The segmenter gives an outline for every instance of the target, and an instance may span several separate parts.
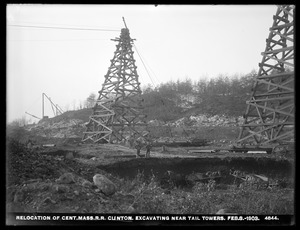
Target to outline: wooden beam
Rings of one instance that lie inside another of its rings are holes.
[[[278,7],[283,11],[292,17],[293,17],[293,14],[289,11],[290,9],[287,10],[285,7],[279,5]]]
[[[279,95],[290,94],[294,94],[294,91],[287,91],[289,92],[285,91],[281,91],[281,92],[272,93],[268,93],[262,94],[254,95],[255,99],[257,97],[261,97],[274,96]]]
[[[111,129],[102,123],[92,117],[91,116],[91,120],[92,120],[96,123],[105,128],[108,130],[112,130]]]
[[[110,134],[111,133],[107,134],[104,134],[106,135],[102,136],[99,138],[93,141],[96,143],[100,141],[101,140],[105,139],[107,141],[109,141],[109,139],[106,139]]]
[[[280,86],[280,84],[276,84],[269,81],[266,81],[262,79],[261,79],[256,80],[260,83],[265,83],[263,84],[270,85],[275,86],[275,87],[284,89],[289,91],[293,91],[293,89],[285,86],[281,84]]]
[[[283,100],[287,100],[292,99],[295,97],[293,96],[290,96],[286,97],[275,97],[271,98],[257,99],[251,99],[248,101],[249,103],[256,102],[273,101],[276,100],[276,101]]]
[[[273,137],[277,137],[279,134],[279,132],[280,134],[284,126],[280,126],[276,133],[275,132],[275,136]],[[287,117],[284,119],[284,123],[285,121],[286,123],[289,118],[289,116],[285,116]],[[293,112],[294,107],[292,107],[289,112],[291,112],[289,113]],[[294,126],[294,122],[292,122],[293,124],[292,125]]]
[[[283,73],[279,73],[268,75],[263,75],[256,77],[259,79],[267,79],[281,77],[287,77],[295,74],[293,73],[295,72],[281,72]]]
[[[104,86],[112,84],[114,85],[118,83],[118,81],[115,81],[111,82],[106,82],[101,85]]]
[[[289,84],[289,83],[293,83],[294,82],[294,78],[288,78],[284,80],[287,80],[281,83],[281,85],[284,85],[282,86]],[[279,89],[278,88],[278,87],[275,87],[267,91],[267,93],[272,93],[270,92],[277,91],[277,93]],[[288,92],[294,92],[294,90],[290,89],[292,90],[288,90]]]
[[[105,133],[109,133],[112,131],[99,131],[101,132],[97,131],[87,131],[83,133],[88,134],[94,134]]]
[[[240,139],[236,141],[238,142],[241,142],[245,140],[251,138],[249,137],[254,137],[256,135],[260,135],[260,133],[267,131],[275,127],[276,126],[277,126],[276,124],[275,126],[271,126],[267,128],[260,130],[256,132],[252,130],[251,129],[252,133],[251,134],[242,138],[238,138]],[[247,130],[248,132],[250,131],[248,130]]]
[[[275,65],[270,65],[266,63],[259,63],[259,67],[264,67],[262,66],[270,67],[270,71],[271,70],[274,68],[281,71],[282,70],[284,69],[282,68],[281,68]]]
[[[271,27],[270,30],[284,29],[283,28],[294,26],[293,25],[295,24],[292,22],[288,22],[290,23],[286,23],[284,24]]]
[[[274,45],[278,45],[283,47],[286,46],[286,43],[278,41],[271,39],[267,38],[269,39],[266,39],[266,42],[269,43],[273,43]]]
[[[108,117],[110,117],[115,114],[103,114],[101,115],[92,115],[93,118]]]
[[[117,127],[127,125],[124,123],[120,124],[116,123],[113,123],[112,126],[116,126]],[[147,124],[145,124],[135,123],[134,126],[147,126]]]
[[[282,138],[287,136],[288,138],[288,136],[293,137],[294,135],[294,131],[292,130],[293,131],[286,132],[272,139],[268,140],[265,142],[264,143],[266,144],[274,141],[279,139],[283,139]]]
[[[284,38],[292,42],[294,42],[293,38],[291,38],[278,32],[274,30],[271,30],[273,33],[279,35],[279,36]]]
[[[288,65],[292,67],[294,67],[294,64],[291,63],[281,59],[276,58],[272,56],[268,56],[269,58],[278,62]]]
[[[269,54],[283,52],[284,51],[293,50],[294,49],[293,46],[289,46],[291,47],[287,47],[279,49],[266,51],[261,53],[261,55]]]
[[[271,111],[282,114],[289,116],[294,117],[294,115],[290,113],[285,112],[277,109],[275,109],[265,106],[260,105],[256,103],[250,103],[252,102],[248,103],[247,104],[257,107],[265,109]]]
[[[294,125],[294,123],[292,122],[285,122],[281,123],[279,122],[278,124],[270,123],[262,123],[258,124],[254,123],[244,124],[240,125],[243,127],[257,127],[270,126],[274,127],[275,126],[283,126],[290,125]]]
[[[284,18],[277,15],[274,15],[273,18],[275,20],[279,20],[286,23],[289,23],[289,20]]]

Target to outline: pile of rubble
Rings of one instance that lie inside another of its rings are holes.
[[[195,116],[191,115],[192,116],[184,117],[179,119],[174,122],[168,122],[166,123],[162,121],[156,120],[151,120],[147,123],[152,126],[170,126],[174,127],[187,126],[192,126],[196,127],[203,126],[209,127],[207,126],[220,126],[227,127],[240,126],[243,122],[244,120],[242,116],[236,117],[221,115],[217,115],[211,116],[203,114],[200,114]]]
[[[186,126],[193,126],[197,127],[202,126],[217,126],[230,127],[237,126],[241,125],[243,121],[243,117],[242,116],[236,117],[231,117],[223,115],[220,115],[208,116],[204,114],[199,114],[201,115],[185,117],[177,120],[169,125],[177,127],[185,125]]]
[[[107,203],[111,196],[116,195],[112,198],[116,199],[117,187],[116,182],[119,182],[109,174],[99,169],[95,169],[90,166],[81,164],[74,159],[69,160],[67,156],[53,156],[50,154],[41,154],[27,147],[23,144],[15,140],[9,140],[8,144],[7,193],[7,210],[14,212],[99,212],[99,208]]]
[[[30,131],[36,134],[36,135],[48,138],[76,138],[81,137],[83,131],[85,127],[85,125],[84,121],[77,119],[64,119],[57,122],[56,122],[49,120],[42,120],[37,124],[31,125],[27,127],[26,128],[27,131]]]
[[[50,119],[45,119],[41,120],[38,124],[29,125],[25,127],[26,130],[31,132],[39,136],[47,138],[81,138],[83,131],[84,133],[86,123],[82,120],[78,119],[72,119],[66,118],[59,121]],[[185,126],[196,127],[204,127],[202,126],[211,127],[218,126],[229,127],[240,126],[243,121],[243,117],[231,117],[223,115],[219,115],[211,116],[203,114],[181,118],[173,122],[165,122],[157,120],[149,120],[148,125],[156,127],[160,126],[179,127]]]

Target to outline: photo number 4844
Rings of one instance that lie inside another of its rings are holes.
[[[278,216],[267,216],[263,219],[268,220],[279,220]]]

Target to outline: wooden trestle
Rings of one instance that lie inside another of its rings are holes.
[[[125,139],[134,134],[136,138],[142,135],[147,128],[147,126],[143,112],[140,84],[132,48],[133,42],[134,39],[130,39],[130,34],[128,28],[122,28],[120,37],[110,40],[118,42],[116,46],[116,50],[105,78],[102,88],[99,92],[99,96],[93,109],[93,111],[89,121],[86,126],[86,130],[83,137],[82,141],[86,142],[90,141],[94,143],[111,143],[124,141]]]
[[[250,100],[246,102],[247,106],[244,116],[244,121],[240,131],[237,143],[244,144],[252,143],[260,145],[278,142],[287,142],[294,141],[294,87],[294,13],[295,7],[290,5],[279,5],[276,13],[273,17],[273,24],[270,30],[269,36],[266,41],[266,47],[265,51],[261,53],[263,57],[261,63],[259,63],[259,70],[253,86]]]

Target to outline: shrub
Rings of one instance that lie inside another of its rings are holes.
[[[213,190],[208,185],[208,183],[196,183],[191,190],[186,190],[174,187],[173,188],[163,189],[160,184],[157,178],[153,175],[149,181],[145,181],[143,174],[139,174],[132,180],[124,180],[121,187],[123,192],[130,192],[135,197],[134,201],[131,205],[137,213],[168,214],[213,214],[222,208],[226,208],[235,213],[242,214],[255,214],[257,215],[272,214],[276,215],[281,214],[293,214],[293,193],[283,189],[275,190],[259,190],[252,188],[247,188],[230,187],[226,190],[219,190],[217,185]]]

